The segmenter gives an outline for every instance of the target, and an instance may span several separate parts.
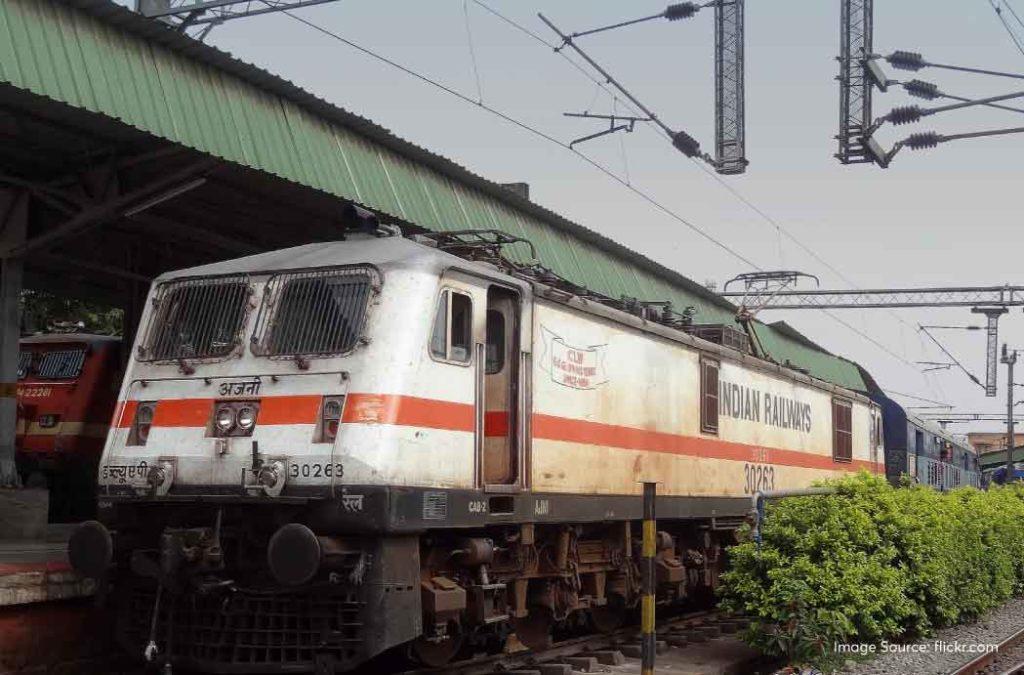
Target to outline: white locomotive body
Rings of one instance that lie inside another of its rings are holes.
[[[400,237],[368,237],[314,244],[163,275],[152,287],[101,464],[99,490],[105,527],[93,522],[72,540],[72,559],[84,572],[101,577],[113,566],[123,587],[127,645],[153,644],[150,654],[211,671],[247,668],[350,669],[388,649],[409,643],[420,661],[439,664],[468,642],[493,645],[512,628],[528,643],[541,643],[552,625],[581,613],[602,628],[637,599],[634,524],[639,518],[641,481],[658,482],[659,594],[666,603],[707,596],[721,563],[719,549],[749,510],[753,492],[800,487],[850,469],[882,472],[880,412],[868,398],[553,286]],[[267,597],[302,630],[263,625]],[[245,625],[215,618],[232,602],[253,616]],[[215,625],[216,641],[193,627]],[[254,625],[267,628],[260,640],[245,631]]]

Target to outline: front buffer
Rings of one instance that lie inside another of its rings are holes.
[[[302,508],[289,512],[265,504],[189,505],[166,503],[118,504],[118,518],[107,526],[93,521],[78,528],[69,542],[69,558],[83,576],[109,579],[108,591],[117,607],[119,643],[131,654],[157,665],[179,666],[208,673],[347,672],[392,647],[414,640],[422,634],[419,540],[415,535],[386,536],[370,534],[347,536],[317,534],[302,521]]]

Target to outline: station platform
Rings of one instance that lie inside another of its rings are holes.
[[[73,525],[46,525],[33,529],[34,538],[19,536],[0,539],[0,675],[32,675],[81,674],[110,672],[104,664],[110,643],[109,632],[110,621],[105,610],[97,605],[94,598],[95,586],[92,580],[81,579],[71,568],[67,560],[66,547]]]
[[[81,578],[73,572],[68,562],[66,552],[67,537],[70,531],[69,526],[51,526],[53,530],[45,540],[0,540],[0,607],[46,602],[91,596],[94,591],[94,582]]]

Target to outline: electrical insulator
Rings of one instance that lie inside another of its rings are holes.
[[[941,140],[941,136],[935,132],[921,132],[909,136],[903,143],[907,147],[916,150],[932,148],[936,147]]]
[[[700,9],[700,6],[693,2],[683,2],[668,6],[665,11],[663,16],[670,21],[674,21],[693,17]]]
[[[905,83],[902,86],[909,95],[930,100],[938,98],[941,94],[936,84],[916,79]]]
[[[895,125],[900,125],[907,124],[919,121],[923,117],[923,112],[920,107],[916,106],[908,106],[896,107],[887,115],[887,119]]]
[[[893,67],[897,69],[915,71],[922,69],[927,65],[924,61],[922,54],[913,52],[899,50],[894,52],[886,58],[887,62]]]
[[[678,131],[673,134],[672,141],[673,146],[690,158],[700,156],[700,147],[698,141],[684,131]]]

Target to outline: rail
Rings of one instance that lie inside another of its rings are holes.
[[[991,666],[996,663],[1001,655],[1008,653],[1024,641],[1024,629],[1020,629],[1001,642],[994,651],[981,654],[967,663],[951,671],[948,675],[975,675],[982,672],[997,672],[1003,675],[1015,675],[1024,671],[1024,663],[1018,663],[1008,669],[992,670]]]
[[[568,657],[590,654],[600,651],[624,649],[623,645],[639,644],[641,627],[633,625],[605,634],[595,634],[563,640],[542,651],[525,650],[516,652],[490,655],[479,655],[465,660],[452,662],[444,666],[435,668],[424,668],[402,671],[396,675],[490,675],[496,672],[534,671],[540,664],[557,663]],[[720,635],[733,632],[747,624],[746,619],[729,617],[712,610],[692,612],[669,618],[658,624],[657,631],[660,635],[683,629],[698,630],[710,626],[721,626]],[[725,626],[730,626],[730,630],[724,630]]]

